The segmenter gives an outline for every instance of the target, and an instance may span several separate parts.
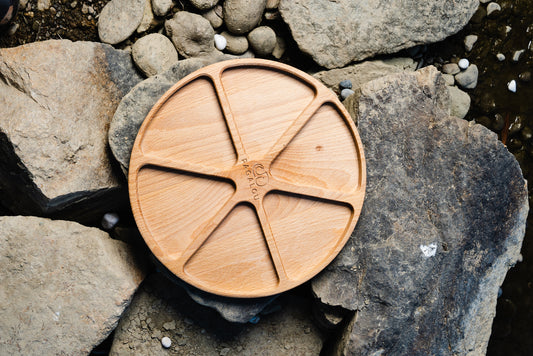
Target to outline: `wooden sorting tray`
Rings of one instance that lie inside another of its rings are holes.
[[[324,268],[341,250],[356,224],[364,200],[366,172],[362,145],[352,119],[333,93],[312,77],[292,67],[271,61],[252,59],[242,59],[222,62],[200,69],[177,83],[153,107],[139,131],[132,153],[129,171],[129,190],[133,213],[141,233],[152,252],[169,270],[183,280],[205,291],[229,297],[259,297],[283,292],[308,280]]]

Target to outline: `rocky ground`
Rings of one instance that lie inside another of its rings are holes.
[[[229,58],[255,56],[285,62],[312,74],[335,92],[358,122],[369,165],[366,207],[354,235],[339,258],[321,276],[305,286],[278,299],[255,300],[246,305],[179,288],[166,295],[160,289],[167,281],[157,272],[146,279],[123,318],[118,320],[140,280],[136,279],[115,295],[103,296],[95,308],[103,315],[81,310],[83,316],[96,319],[82,344],[62,350],[68,354],[85,353],[97,344],[93,354],[257,354],[257,349],[275,354],[368,353],[406,354],[418,349],[434,353],[482,354],[487,344],[497,296],[499,302],[487,354],[530,354],[533,347],[530,341],[532,253],[527,237],[519,255],[526,203],[523,182],[514,160],[497,141],[503,142],[518,161],[526,179],[530,178],[533,152],[533,117],[531,73],[533,66],[533,3],[529,0],[488,2],[460,1],[456,5],[400,7],[394,3],[385,11],[353,1],[340,0],[321,5],[314,1],[303,7],[301,1],[192,1],[138,0],[86,1],[24,0],[15,23],[0,38],[0,49],[51,39],[103,42],[114,46],[62,43],[29,48],[22,53],[0,51],[0,92],[3,117],[19,117],[0,126],[0,147],[8,159],[1,162],[2,215],[22,214],[72,220],[100,228],[103,214],[114,210],[121,217],[117,227],[107,214],[108,230],[112,238],[124,240],[147,256],[125,200],[123,171],[127,171],[130,149],[139,126],[151,106],[174,82],[204,65]],[[43,223],[53,240],[77,233],[78,225],[54,233],[56,225],[48,220],[23,222],[3,218],[0,229],[9,246],[23,252],[14,239],[35,237]],[[15,277],[26,263],[22,254],[2,260]],[[21,314],[5,331],[13,341],[22,325],[34,325]],[[432,17],[435,11],[449,20],[446,26],[403,19]],[[381,187],[372,184],[389,171],[415,180],[382,182]],[[38,310],[42,301],[27,300],[16,308]],[[399,150],[406,153],[391,165],[383,164],[378,157],[393,157]],[[490,128],[498,137],[465,121],[447,118],[449,114]],[[27,345],[0,344],[12,353],[27,349]],[[210,310],[196,305],[193,300],[216,310],[228,320],[249,324],[229,323]],[[64,266],[76,276],[80,267],[65,259]],[[416,206],[408,195],[400,200],[401,192],[419,192]],[[367,261],[392,260],[394,270]],[[431,156],[434,167],[412,165]],[[452,170],[454,174],[446,184],[433,184]],[[55,283],[72,288],[81,283],[75,279]],[[75,102],[74,97],[92,97],[92,105]],[[103,250],[108,257],[118,253],[105,242]],[[17,224],[37,226],[25,232],[14,229]],[[129,265],[124,274],[137,275],[144,273]],[[173,342],[169,349],[160,346],[164,335]],[[109,312],[102,306],[111,301],[120,307]],[[66,66],[75,73],[70,81],[63,77]],[[384,96],[396,104],[394,110],[382,104]],[[44,334],[27,342],[39,348],[36,339],[52,337]],[[413,71],[433,64],[441,73],[433,70]],[[499,290],[506,271],[518,261]],[[108,128],[112,157],[106,145]],[[155,271],[151,262],[142,271]],[[395,335],[402,335],[403,341],[395,344]],[[104,340],[118,322],[116,332]],[[397,116],[415,119],[395,121]],[[77,132],[68,129],[76,121]],[[338,25],[328,25],[333,17]],[[60,318],[60,310],[50,312]],[[469,229],[472,224],[484,229]]]

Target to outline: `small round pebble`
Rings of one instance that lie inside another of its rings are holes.
[[[274,31],[270,27],[266,26],[261,26],[256,28],[249,33],[247,37],[249,43],[253,50],[258,56],[265,57],[271,55],[275,47],[276,43],[276,35]]]
[[[505,60],[505,58],[506,58],[504,54],[500,53],[499,52],[496,56],[498,60],[499,62],[500,60],[500,62]]]
[[[215,46],[218,50],[222,51],[226,48],[227,42],[226,38],[223,36],[219,34],[215,34],[214,37]]]
[[[487,16],[489,16],[493,13],[495,13],[499,11],[501,11],[501,7],[498,3],[492,2],[487,5]]]
[[[353,90],[349,89],[344,89],[342,90],[340,95],[341,95],[342,100],[344,100],[351,95],[355,93]]]
[[[530,71],[526,71],[519,74],[519,78],[521,81],[526,83],[531,81],[532,75]]]
[[[469,59],[463,58],[459,60],[458,64],[459,68],[463,70],[467,68],[470,64],[468,60]]]
[[[474,44],[477,42],[478,38],[478,36],[476,35],[469,35],[465,37],[464,42],[465,49],[468,53],[469,52],[473,49]]]
[[[110,230],[114,227],[116,226],[120,219],[118,214],[114,213],[107,213],[102,217],[101,224],[104,230]]]
[[[178,55],[174,46],[168,37],[157,33],[153,33],[142,37],[135,42],[132,47],[132,56],[134,61],[137,66],[147,77],[155,75],[164,71],[177,62],[178,62]]]
[[[514,52],[512,60],[515,62],[518,62],[520,59],[522,55],[525,51],[523,48],[522,50],[518,50]]]
[[[515,93],[517,89],[516,85],[516,81],[514,80],[510,80],[512,81],[508,82],[507,86],[509,91],[513,92],[514,93]]]
[[[161,339],[161,343],[163,347],[168,349],[169,347],[170,349],[171,344],[171,340],[170,338],[165,336]]]
[[[443,73],[448,74],[454,75],[460,72],[460,70],[459,66],[455,63],[446,63],[448,64],[444,64],[442,68]]]
[[[339,87],[342,89],[352,89],[352,82],[349,80],[343,80],[339,83]]]

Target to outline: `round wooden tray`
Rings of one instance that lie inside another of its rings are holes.
[[[200,69],[177,83],[153,107],[140,129],[133,148],[129,171],[129,190],[133,213],[141,233],[152,252],[170,271],[185,281],[205,291],[229,297],[259,297],[279,293],[303,283],[321,271],[341,250],[355,226],[364,200],[366,171],[362,145],[352,119],[333,93],[312,77],[296,69],[276,62],[254,59],[224,61]]]

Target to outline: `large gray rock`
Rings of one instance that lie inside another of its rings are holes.
[[[145,11],[145,7],[148,0],[112,0],[106,4],[99,16],[98,21],[98,32],[100,40],[103,42],[111,44],[117,44],[125,40],[134,33],[141,23],[143,19]]]
[[[333,1],[311,0],[282,0],[279,7],[283,19],[288,25],[295,40],[302,51],[310,55],[319,65],[329,68],[341,67],[348,63],[385,53],[395,53],[402,49],[421,44],[437,42],[457,32],[465,25],[476,10],[479,4],[479,0],[462,0],[452,1],[430,0],[426,1],[410,0],[371,1],[361,0],[339,0]]]
[[[517,161],[492,132],[477,124],[448,116],[448,94],[444,82],[433,66],[414,73],[405,72],[377,79],[361,86],[357,114],[358,128],[365,150],[367,169],[367,187],[365,201],[356,229],[339,255],[312,283],[313,292],[325,303],[358,311],[346,329],[337,349],[338,354],[437,355],[484,355],[490,335],[498,291],[508,269],[517,261],[524,234],[528,206],[526,184]]]
[[[187,75],[207,65],[220,61],[235,58],[230,56],[220,55],[214,55],[209,57],[195,58],[181,60],[164,72],[149,78],[140,83],[136,86],[123,98],[118,107],[111,122],[109,130],[109,144],[114,156],[120,164],[125,173],[128,167],[132,148],[139,129],[141,125],[151,108],[164,93],[178,81]]]
[[[73,213],[96,216],[120,203],[118,197],[120,185],[110,163],[107,150],[107,130],[113,114],[121,99],[141,78],[134,67],[128,52],[113,49],[107,44],[62,40],[39,42],[8,49],[0,49],[0,153],[0,184],[5,192],[1,199],[15,213],[25,215],[49,215],[63,211],[69,219]]]
[[[257,0],[253,1],[245,0],[225,0],[223,6],[223,13],[224,21],[228,30],[232,33],[237,35],[246,33],[252,30],[260,21],[266,5],[266,0]]]
[[[124,242],[112,240],[106,233],[95,228],[89,228],[73,222],[51,220],[32,217],[0,217],[0,277],[2,284],[0,291],[0,355],[86,355],[97,345],[101,343],[116,326],[122,313],[129,303],[142,279],[142,272],[134,265],[134,256]]]
[[[210,309],[199,307],[186,295],[182,289],[172,284],[160,275],[152,275],[146,279],[117,327],[110,355],[114,356],[127,355],[217,355],[318,355],[323,345],[322,335],[312,323],[309,300],[288,296],[279,301],[278,310],[268,315],[262,316],[256,325],[250,324],[233,324],[227,322]],[[169,349],[164,349],[161,345],[161,339],[166,336],[173,342]]]
[[[175,14],[173,18],[165,21],[165,30],[167,34],[171,39],[180,55],[186,58],[195,57],[209,54],[215,50],[214,43],[214,31],[209,21],[200,15],[184,11],[180,11]]]

